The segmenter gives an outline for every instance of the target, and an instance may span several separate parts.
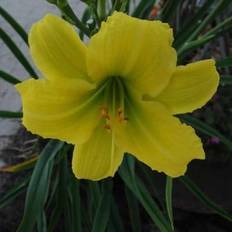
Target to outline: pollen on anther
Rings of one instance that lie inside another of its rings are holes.
[[[106,107],[102,107],[101,110],[101,116],[106,119],[110,120],[110,115],[109,117],[108,109]]]
[[[104,127],[104,129],[111,130],[111,126],[109,124],[105,124]]]
[[[118,121],[121,123],[125,121],[128,121],[128,117],[125,117],[124,114],[123,110],[120,108],[118,110]]]

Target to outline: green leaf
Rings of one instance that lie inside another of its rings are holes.
[[[206,14],[210,11],[211,7],[211,6],[214,2],[214,0],[206,0],[203,6],[197,9],[196,14],[191,15],[184,20],[182,29],[178,31],[177,35],[175,36],[174,47],[178,49],[181,45],[183,45],[192,32],[193,31],[201,24]],[[192,10],[193,12],[193,9]]]
[[[81,22],[86,25],[87,25],[87,21],[91,18],[91,12],[89,8],[86,8],[82,16]],[[80,34],[79,32],[81,40],[83,40],[84,36],[83,30],[82,32],[80,29]]]
[[[68,3],[63,6],[58,6],[60,10],[69,22],[73,23],[74,25],[89,37],[91,33],[90,33],[89,29],[85,26],[86,25],[82,23],[76,15]]]
[[[25,170],[30,169],[34,167],[38,158],[38,156],[34,155],[32,157],[26,160],[16,164],[15,165],[11,165],[3,167],[0,168],[0,172],[6,172],[13,173],[20,172]]]
[[[149,11],[149,14],[151,10],[156,1],[157,0],[141,0],[137,6],[132,14],[133,17],[142,18],[147,18],[148,14]]]
[[[231,215],[226,211],[222,208],[216,204],[203,193],[200,189],[189,177],[185,176],[181,177],[178,179],[193,193],[197,198],[199,200],[206,206],[211,209],[211,210],[227,220],[232,222],[232,215]]]
[[[54,162],[54,158],[64,145],[64,143],[55,140],[51,140],[45,147],[40,155],[33,172],[29,186],[27,192],[24,213],[23,218],[21,223],[17,231],[20,232],[33,231],[34,225],[36,220],[43,210],[45,204],[47,199],[50,182],[51,175],[53,167]]]
[[[198,48],[202,46],[210,41],[215,39],[232,29],[232,17],[231,17],[220,23],[205,34],[196,40],[190,42],[186,42],[178,51],[178,55],[180,56],[181,54],[183,57],[183,53],[185,54],[186,52],[196,48]]]
[[[69,177],[70,171],[68,167],[68,164],[67,155],[65,155],[65,152],[61,152],[63,153],[62,158],[59,163],[60,167],[59,176],[60,183],[59,181],[59,198],[61,202],[62,209],[64,213],[63,216],[64,227],[64,231],[68,231],[72,232],[72,227],[71,208],[71,204],[69,192],[70,183],[70,179]]]
[[[12,84],[16,84],[22,82],[10,74],[5,72],[6,71],[0,70],[0,78],[1,78],[6,81]]]
[[[10,24],[23,40],[28,46],[28,37],[26,32],[23,28],[9,13],[4,9],[0,6],[0,15]]]
[[[134,161],[131,157],[126,157],[125,156],[124,161],[119,170],[119,174],[125,184],[131,191],[136,197],[142,205],[156,226],[163,232],[168,232],[173,231],[170,224],[166,219],[160,210],[158,206],[140,179],[140,178],[135,175],[134,170],[132,170]]]
[[[161,16],[161,21],[165,22],[169,22],[171,21],[171,17],[176,13],[176,11],[180,4],[183,0],[178,0],[172,1],[174,0],[167,0],[169,1],[165,1],[165,4],[162,10],[161,14],[160,18]]]
[[[82,221],[81,212],[82,212],[80,192],[80,182],[73,176],[71,176],[70,181],[71,181],[69,191],[70,203],[72,222],[72,231],[74,232],[76,231],[81,232],[82,230]]]
[[[167,176],[166,177],[166,185],[165,192],[166,206],[170,222],[173,230],[174,230],[173,214],[172,205],[172,194],[173,182],[171,177]]]
[[[24,55],[14,42],[6,32],[1,28],[0,29],[0,37],[6,45],[11,51],[18,60],[29,74],[32,77],[36,79],[38,78],[30,63],[28,61]]]
[[[228,18],[223,21],[219,23],[213,28],[210,30],[205,34],[203,35],[205,36],[214,35],[215,38],[227,31],[229,31],[232,27],[232,17],[230,17]]]
[[[207,36],[203,36],[200,38],[196,40],[189,42],[187,42],[177,51],[179,59],[183,57],[186,53],[194,49],[196,49],[202,46],[210,41],[215,38],[215,35],[211,35]]]
[[[23,114],[22,112],[18,112],[4,111],[0,111],[0,118],[20,118],[24,115]]]
[[[94,216],[96,213],[97,208],[99,203],[101,199],[102,194],[100,188],[100,186],[98,182],[90,181],[88,181],[87,193],[88,199],[88,207],[89,215],[92,222],[94,220]]]
[[[37,231],[40,232],[47,232],[47,222],[46,215],[45,211],[42,211],[40,215],[38,216],[37,221]]]
[[[119,212],[119,206],[120,205],[116,204],[114,197],[112,197],[111,200],[111,214],[110,216],[108,228],[108,232],[116,232],[121,231],[119,232],[124,232],[124,228],[123,224],[122,219]]]
[[[183,121],[188,124],[192,125],[195,129],[200,131],[205,134],[211,136],[215,136],[219,138],[221,142],[225,144],[228,148],[228,149],[232,151],[232,142],[223,135],[218,131],[214,128],[213,128],[207,124],[201,121],[200,120],[188,115],[181,115],[180,117],[182,121]]]
[[[216,66],[219,68],[223,68],[232,66],[232,56],[228,57],[227,57],[220,60],[216,61]]]
[[[17,197],[26,191],[26,188],[29,182],[30,178],[31,177],[26,177],[25,179],[17,184],[8,191],[5,195],[1,197],[0,202],[0,209],[1,209],[7,206],[13,201],[14,201],[16,197]]]
[[[103,183],[103,193],[100,201],[98,205],[96,213],[94,219],[93,227],[91,231],[92,232],[102,232],[106,231],[109,220],[111,209],[111,204],[112,192],[111,194],[112,188],[113,186],[111,181],[105,181],[107,182]]]
[[[220,83],[222,86],[227,85],[231,85],[232,83],[232,75],[224,75],[220,76]]]
[[[214,1],[209,1],[205,3],[212,6],[212,8],[208,15],[193,29],[195,30],[190,30],[189,28],[189,32],[188,34],[184,40],[182,38],[181,44],[179,41],[180,49],[181,51],[183,48],[183,46],[186,46],[186,41],[187,43],[196,39],[205,27],[223,11],[230,3],[231,5],[231,1],[223,0],[219,0],[213,6],[212,2]],[[174,45],[179,51],[179,47],[176,42]],[[194,25],[196,25],[192,23],[194,22],[191,23]],[[206,13],[204,12],[203,12],[204,14]]]
[[[141,222],[140,217],[140,210],[138,202],[134,195],[128,187],[125,187],[126,198],[127,200],[128,207],[130,219],[131,225],[131,231],[134,232],[141,232],[142,230]]]

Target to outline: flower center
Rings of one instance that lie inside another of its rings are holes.
[[[125,109],[124,105],[125,101],[125,88],[122,81],[119,77],[113,77],[109,78],[107,82],[108,82],[104,90],[104,102],[102,107],[101,108],[101,115],[104,120],[105,120],[105,124],[104,128],[108,129],[112,129],[112,125],[115,125],[115,123],[122,123],[128,120],[128,119],[125,115]]]

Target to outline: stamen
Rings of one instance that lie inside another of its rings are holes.
[[[110,120],[110,116],[108,112],[108,108],[106,107],[102,107],[101,110],[101,116],[105,119],[106,119]]]
[[[123,110],[120,108],[118,110],[118,119],[119,123],[121,123],[127,121],[128,121],[128,117],[125,117]]]
[[[104,127],[104,129],[111,130],[111,126],[109,124],[105,124]]]

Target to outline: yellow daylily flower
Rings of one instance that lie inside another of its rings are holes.
[[[176,177],[184,174],[188,163],[193,159],[204,159],[205,156],[201,141],[196,135],[193,128],[182,123],[173,115],[192,111],[203,106],[214,94],[218,85],[219,77],[213,60],[209,59],[184,66],[176,66],[177,54],[172,46],[173,36],[172,31],[168,25],[159,21],[152,21],[137,19],[122,13],[116,12],[101,24],[100,31],[92,37],[87,45],[81,42],[74,28],[68,23],[56,16],[48,15],[34,25],[29,34],[30,52],[35,63],[43,75],[43,79],[38,80],[30,79],[15,86],[21,95],[23,108],[23,123],[28,130],[45,138],[53,138],[63,140],[75,145],[72,165],[73,171],[77,178],[97,180],[114,175],[122,161],[125,152],[131,153],[138,159],[148,165],[154,170],[165,173],[170,176]]]

